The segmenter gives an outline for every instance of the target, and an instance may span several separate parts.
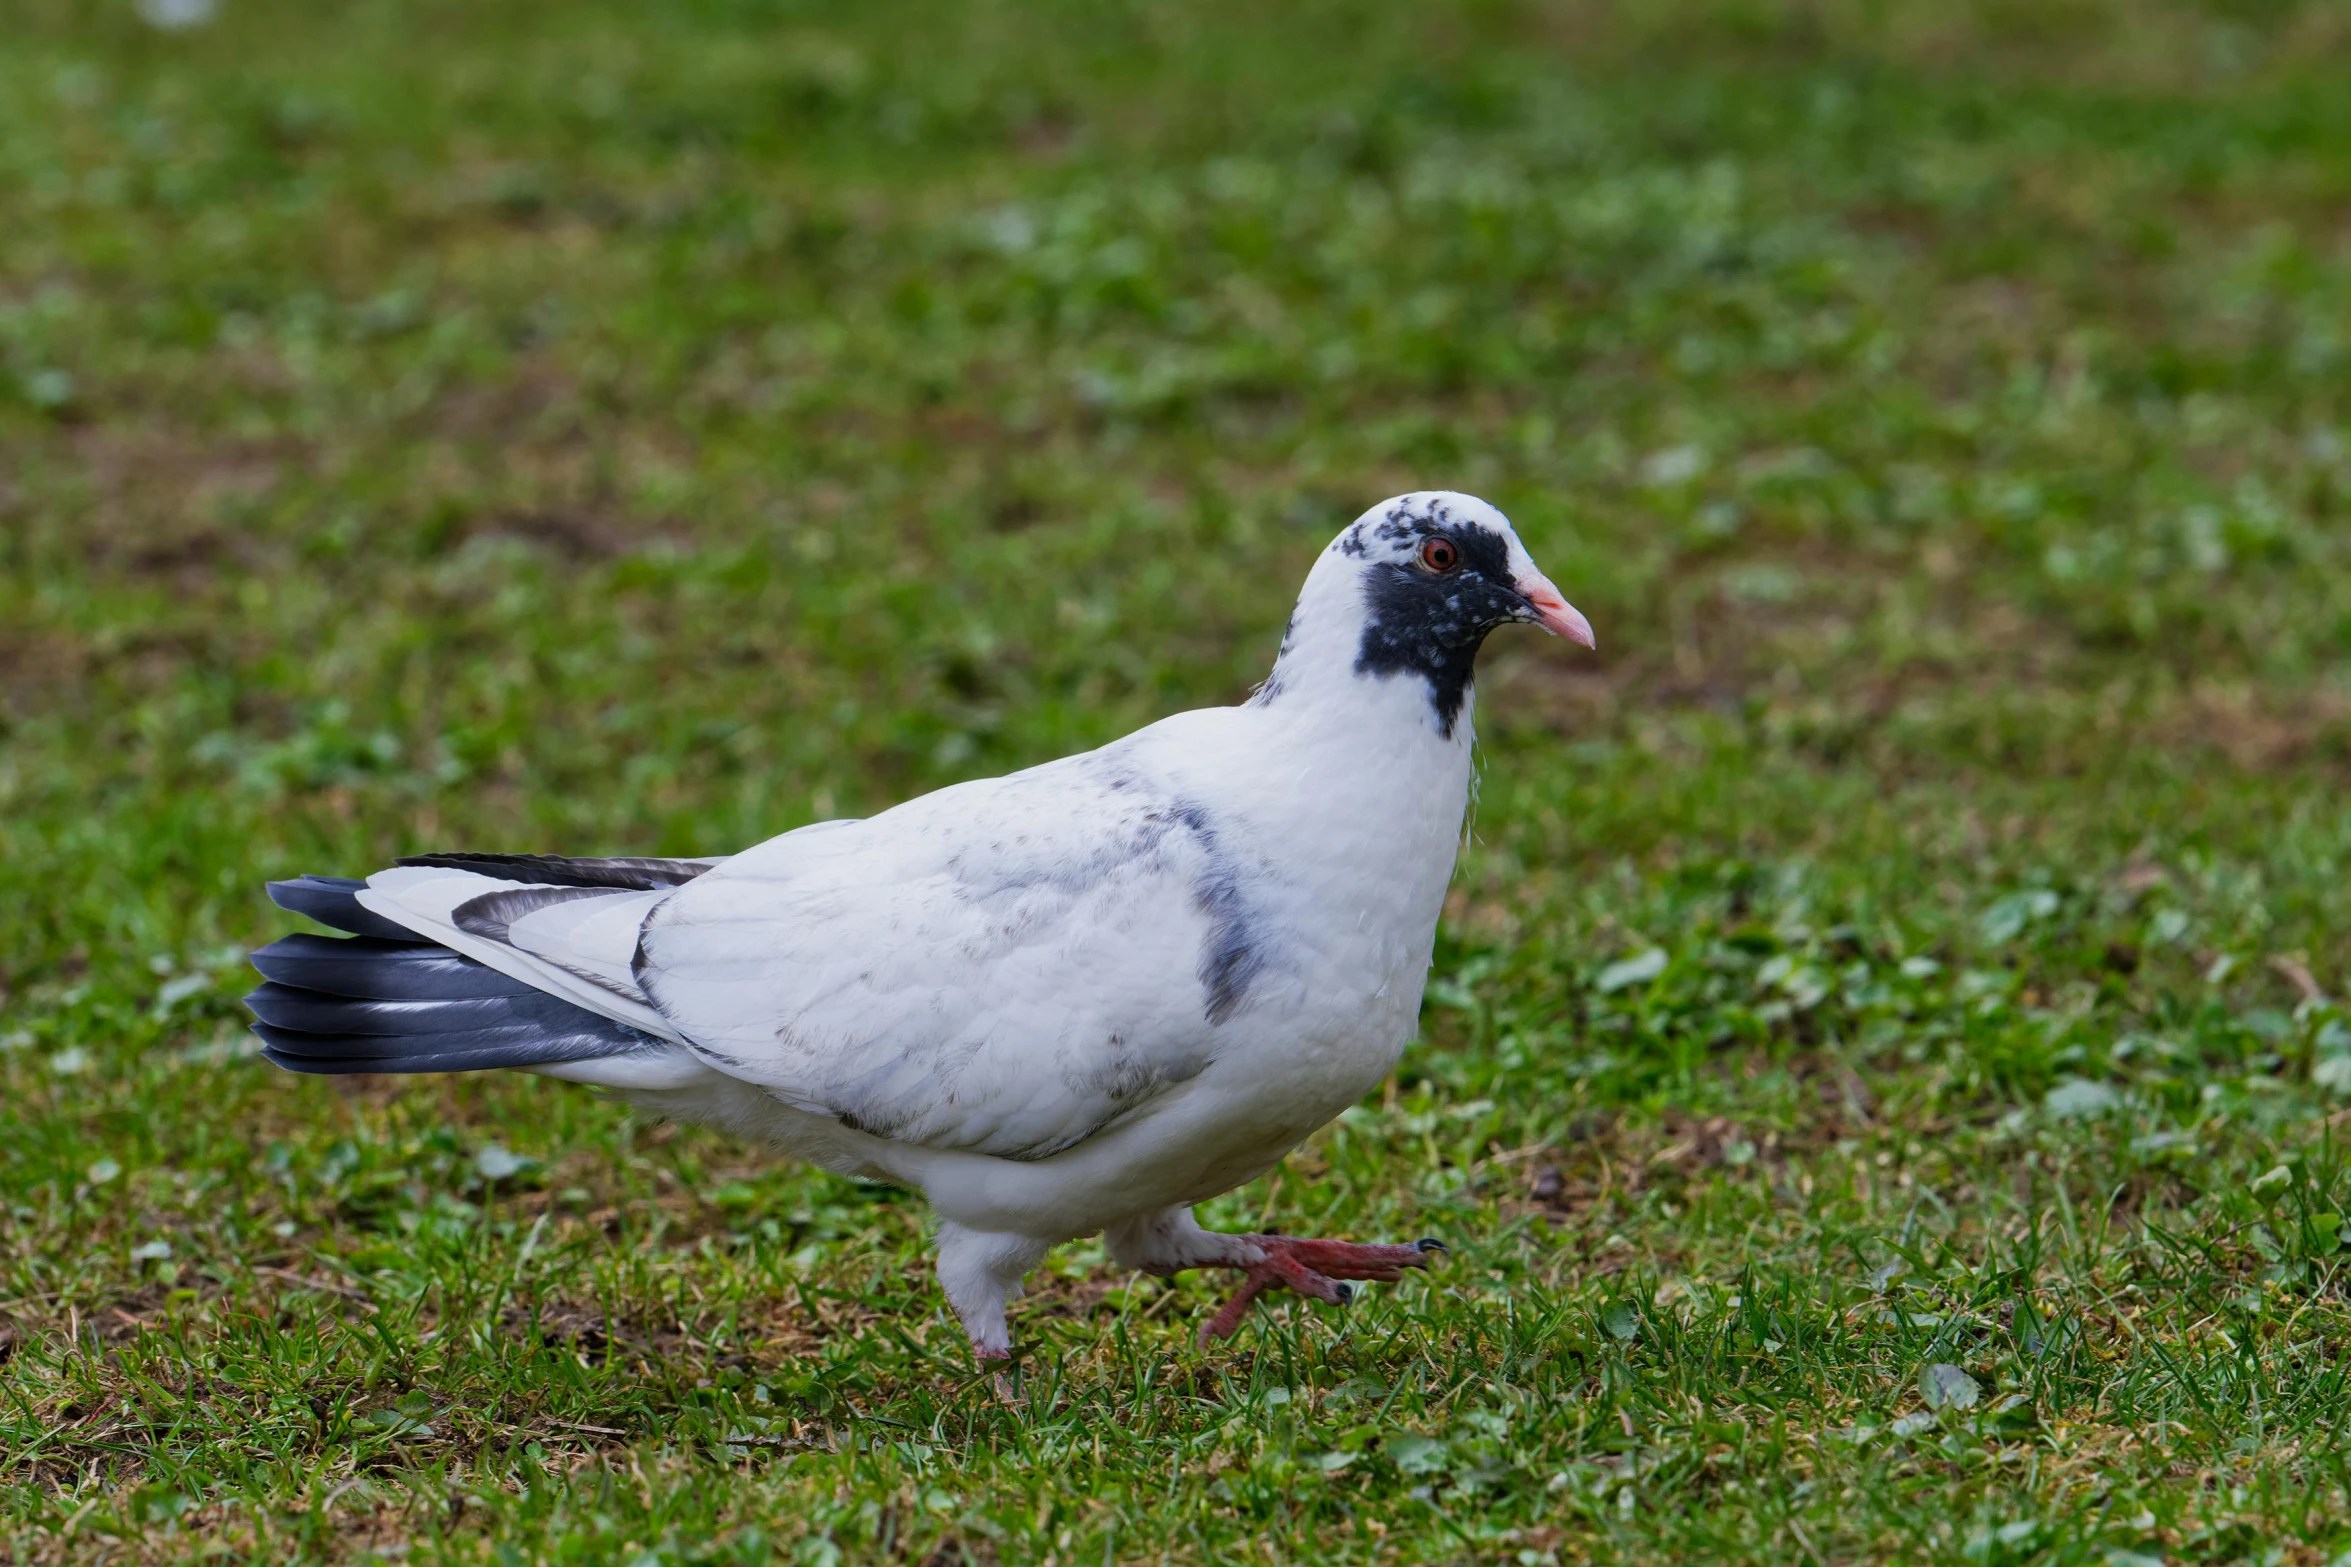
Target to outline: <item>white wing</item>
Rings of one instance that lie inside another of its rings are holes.
[[[638,938],[632,978],[677,1036],[725,1073],[764,1086],[786,1102],[894,1140],[1020,1159],[1042,1158],[1077,1144],[1206,1066],[1269,955],[1244,893],[1249,880],[1209,811],[1142,772],[1122,746],[1008,776],[944,789],[869,820],[773,839],[665,896]]]

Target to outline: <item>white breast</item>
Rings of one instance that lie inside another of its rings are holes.
[[[1251,855],[1256,873],[1250,894],[1269,933],[1269,966],[1218,1055],[1217,1073],[1251,1108],[1244,1118],[1295,1141],[1377,1086],[1414,1035],[1437,923],[1458,850],[1471,773],[1471,735],[1466,713],[1448,737],[1427,720],[1427,697],[1415,681],[1361,681],[1345,705],[1326,702],[1305,713],[1281,705],[1221,710],[1233,732],[1212,737],[1219,750],[1192,758],[1203,796]],[[1168,725],[1170,747],[1210,740]]]

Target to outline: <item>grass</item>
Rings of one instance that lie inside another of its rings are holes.
[[[228,1],[211,26],[166,34],[121,8],[13,0],[0,68],[0,974],[0,1537],[12,1561],[1289,1562],[2329,1563],[2351,1548],[2343,1114],[2351,1076],[2351,29],[2329,4],[1681,0],[1665,5],[570,4]],[[1028,1353],[1013,1405],[976,1374],[924,1268],[920,1205],[534,1079],[295,1080],[247,1053],[243,953],[284,928],[257,883],[433,847],[703,853],[1093,744],[1256,679],[1312,551],[1369,500],[1434,483],[1490,495],[1601,633],[1601,659],[1500,636],[1482,680],[1483,788],[1418,1042],[1390,1086],[1211,1218],[1360,1237],[1444,1235],[1453,1264],[1337,1314],[1283,1305],[1213,1351],[1192,1344],[1218,1280],[1138,1281],[1065,1247],[1015,1319]]]

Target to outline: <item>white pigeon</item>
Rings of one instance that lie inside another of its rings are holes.
[[[1591,627],[1539,571],[1499,511],[1462,493],[1419,491],[1376,505],[1336,537],[1310,571],[1270,676],[1245,704],[1179,713],[1092,752],[939,790],[867,819],[816,823],[717,861],[436,853],[356,881],[313,877],[271,885],[275,901],[355,937],[289,936],[254,954],[266,983],[248,998],[271,1061],[297,1073],[404,1072],[517,1068],[605,1088],[654,1113],[726,1127],[834,1171],[919,1190],[936,1210],[940,1282],[980,1358],[1010,1355],[1005,1308],[1051,1245],[1100,1233],[1118,1265],[1163,1275],[1198,1266],[1242,1269],[1246,1281],[1203,1336],[1226,1336],[1267,1288],[1344,1304],[1351,1279],[1393,1280],[1439,1245],[1368,1245],[1204,1230],[1192,1206],[1254,1179],[1383,1080],[1412,1036],[1472,782],[1472,667],[1486,634],[1515,620],[1593,647]]]

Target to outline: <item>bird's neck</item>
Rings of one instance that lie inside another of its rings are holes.
[[[1476,645],[1468,645],[1450,654],[1400,661],[1378,639],[1367,637],[1367,618],[1360,578],[1326,558],[1313,571],[1288,624],[1276,663],[1250,703],[1307,730],[1331,728],[1373,749],[1467,750],[1471,741]]]
[[[1472,690],[1466,681],[1452,689],[1449,708],[1423,670],[1378,667],[1364,660],[1364,618],[1356,594],[1314,590],[1323,585],[1311,578],[1272,672],[1248,705],[1258,720],[1267,767],[1285,778],[1274,813],[1294,815],[1287,829],[1311,838],[1333,824],[1381,822],[1398,857],[1428,866],[1441,890],[1457,845],[1472,775]],[[1365,873],[1380,874],[1383,868],[1365,864]]]
[[[1282,912],[1306,929],[1336,928],[1333,948],[1409,1030],[1459,846],[1473,778],[1471,690],[1463,683],[1449,723],[1443,721],[1429,681],[1418,670],[1367,668],[1362,657],[1365,623],[1359,605],[1335,597],[1320,604],[1309,594],[1294,618],[1273,672],[1246,710],[1253,786],[1249,813],[1262,842],[1289,870],[1279,882],[1299,901]]]

